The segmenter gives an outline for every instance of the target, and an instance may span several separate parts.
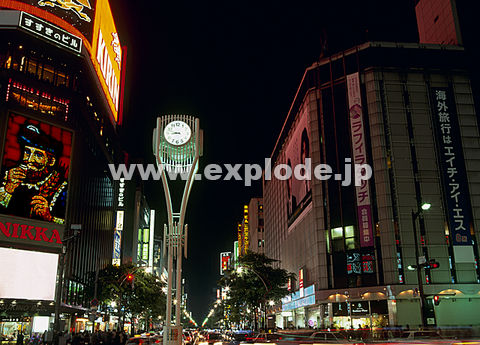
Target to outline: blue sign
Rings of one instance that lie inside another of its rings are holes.
[[[282,299],[282,311],[287,311],[306,306],[313,305],[315,304],[315,288],[314,284],[304,289],[304,298],[300,297],[300,291],[297,291]]]

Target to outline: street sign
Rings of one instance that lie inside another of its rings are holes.
[[[417,262],[421,265],[426,263],[427,261],[426,262],[426,257],[424,256],[420,256],[418,259],[419,262]]]

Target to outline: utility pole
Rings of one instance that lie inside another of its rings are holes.
[[[81,224],[71,224],[70,226],[66,226],[65,229],[73,230],[73,234],[68,237],[64,238],[62,242],[62,247],[58,262],[58,274],[56,290],[55,297],[55,304],[54,325],[53,329],[54,333],[54,340],[55,344],[58,344],[58,336],[60,332],[60,307],[62,299],[63,281],[64,270],[66,258],[68,243],[79,235],[81,228]]]

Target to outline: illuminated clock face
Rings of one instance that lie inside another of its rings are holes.
[[[176,120],[169,123],[165,126],[164,132],[164,136],[167,142],[173,145],[178,146],[182,145],[188,142],[191,136],[191,129],[189,125],[185,122]]]

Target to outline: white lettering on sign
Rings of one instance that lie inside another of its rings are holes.
[[[119,183],[118,200],[117,207],[124,207],[124,202],[125,184],[125,179],[123,178],[121,178]]]
[[[110,57],[105,40],[104,41],[103,37],[101,29],[98,36],[97,55],[97,60],[100,66],[101,71],[110,94],[111,98],[116,110],[118,111],[119,93],[119,84],[116,76],[114,72],[112,60]]]

